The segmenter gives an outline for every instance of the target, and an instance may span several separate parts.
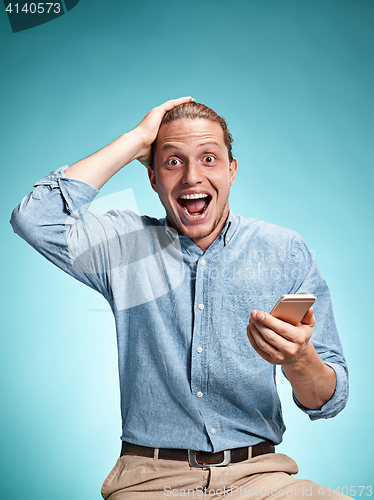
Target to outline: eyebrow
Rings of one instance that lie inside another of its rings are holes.
[[[217,147],[221,148],[221,143],[218,141],[213,140],[210,140],[203,142],[199,144],[199,147],[209,145],[219,146]]]

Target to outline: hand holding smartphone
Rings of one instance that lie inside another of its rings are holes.
[[[272,310],[270,314],[278,319],[289,323],[295,326],[298,325],[310,307],[314,304],[316,297],[314,294],[286,294],[281,296],[277,303]]]

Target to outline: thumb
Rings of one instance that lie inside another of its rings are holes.
[[[314,326],[314,325],[316,321],[314,314],[314,308],[312,307],[310,307],[307,312],[304,316],[301,321],[302,324],[306,324],[309,326]]]

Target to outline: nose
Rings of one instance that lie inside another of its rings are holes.
[[[183,174],[182,182],[183,184],[194,185],[198,184],[202,182],[202,177],[200,167],[196,162],[191,161],[186,164],[185,167]]]

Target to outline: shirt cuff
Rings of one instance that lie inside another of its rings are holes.
[[[346,405],[348,397],[348,376],[346,370],[341,365],[324,361],[324,363],[334,369],[336,376],[336,387],[333,395],[321,408],[316,410],[307,408],[300,404],[293,393],[293,397],[295,404],[304,412],[308,415],[311,420],[316,420],[322,418],[331,418],[337,415]]]
[[[69,178],[64,175],[69,165],[65,165],[52,172],[47,176],[34,184],[34,187],[43,186],[50,186],[50,188],[59,188],[65,203],[68,213],[74,217],[80,217],[88,208],[90,204],[99,192],[99,190],[92,186],[80,180]]]

